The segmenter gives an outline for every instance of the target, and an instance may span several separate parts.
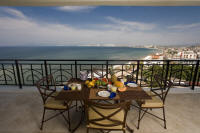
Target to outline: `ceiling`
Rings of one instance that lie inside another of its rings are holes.
[[[200,0],[0,0],[0,6],[56,6],[79,5],[101,5],[116,6],[114,5],[127,6],[200,6]]]

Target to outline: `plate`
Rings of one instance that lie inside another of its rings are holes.
[[[97,86],[98,89],[98,87],[101,88],[107,88],[107,86]]]
[[[64,82],[61,84],[66,85],[68,84],[68,82]]]
[[[138,85],[134,83],[128,83],[127,86],[132,87],[137,87]]]
[[[110,96],[110,92],[106,91],[99,91],[98,94],[98,96],[105,97],[109,97]]]
[[[59,86],[56,88],[63,89],[64,89],[64,86]]]

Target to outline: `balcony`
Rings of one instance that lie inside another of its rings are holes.
[[[23,89],[18,89],[18,87],[12,86],[0,86],[0,119],[1,117],[0,126],[0,132],[5,133],[12,133],[16,132],[25,133],[29,132],[36,133],[40,132],[49,133],[66,133],[68,132],[66,123],[61,116],[54,119],[44,124],[43,132],[39,130],[40,126],[42,111],[42,101],[40,96],[37,91],[36,87],[23,87]],[[166,111],[167,125],[167,129],[162,128],[163,122],[158,120],[152,116],[146,115],[142,121],[141,120],[141,125],[139,130],[136,129],[138,111],[135,107],[131,109],[128,114],[128,123],[135,131],[135,133],[162,133],[160,132],[169,133],[185,133],[189,132],[198,133],[200,130],[199,124],[200,122],[199,116],[200,108],[200,89],[196,88],[194,91],[189,88],[172,88],[172,89],[166,100]],[[76,132],[81,133],[86,132],[85,120],[80,127]],[[73,124],[76,123],[76,119],[79,113],[74,110],[73,112],[74,120]],[[91,130],[91,132],[96,132],[96,130]],[[154,112],[158,110],[153,110]],[[52,111],[48,113],[53,113]]]
[[[134,81],[147,90],[151,86],[146,81],[151,79],[144,77],[154,74],[158,69],[165,78],[172,80],[175,84],[174,88],[171,89],[166,101],[166,109],[167,129],[163,129],[162,122],[151,116],[145,115],[141,122],[140,129],[136,129],[138,110],[134,107],[129,111],[127,120],[130,127],[133,128],[136,133],[158,133],[163,132],[168,133],[191,132],[198,133],[200,129],[199,125],[200,121],[199,117],[200,107],[199,69],[199,61],[197,60],[182,61],[164,60],[162,64],[148,63],[144,64],[142,60],[132,60],[134,61],[124,60],[119,61],[113,60],[40,60],[1,60],[1,66],[0,73],[1,77],[0,82],[1,83],[0,90],[0,132],[7,133],[17,132],[24,133],[31,132],[35,133],[42,132],[47,133],[51,132],[60,133],[68,132],[66,124],[62,117],[58,117],[46,123],[42,131],[40,131],[40,126],[42,111],[42,100],[35,86],[36,81],[47,74],[53,74],[56,80],[58,88],[62,83],[66,81],[71,77],[78,78],[80,70],[86,70],[90,73],[89,77],[99,76],[102,77],[110,77],[109,69],[112,68],[115,73],[120,78],[131,74]],[[76,124],[77,120],[80,114],[74,110],[72,113],[73,120],[72,124]],[[83,122],[76,132],[79,133],[86,132],[85,121]],[[185,79],[184,75],[186,71],[190,76]],[[174,79],[174,73],[179,73],[178,78]],[[159,114],[160,110],[155,110],[151,111]],[[96,132],[96,130],[91,130],[91,132]],[[155,67],[163,68],[160,70]]]

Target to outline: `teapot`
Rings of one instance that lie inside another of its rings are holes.
[[[85,69],[84,71],[80,71],[80,79],[83,80],[87,80],[88,76],[88,73]]]

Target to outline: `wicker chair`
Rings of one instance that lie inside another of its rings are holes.
[[[44,122],[45,122],[51,119],[56,117],[57,116],[62,115],[64,119],[65,119],[68,124],[69,128],[69,131],[71,131],[70,122],[70,117],[69,110],[71,107],[71,102],[68,102],[60,100],[55,100],[55,96],[59,93],[56,91],[56,87],[55,82],[52,75],[48,75],[47,77],[44,77],[36,83],[38,90],[41,95],[43,102],[43,109],[44,107],[43,113],[41,125],[40,129],[41,129],[42,131]],[[59,111],[56,114],[46,119],[45,118],[45,114],[46,110],[50,110]],[[68,118],[67,119],[63,113],[66,112],[67,111]]]
[[[165,101],[168,93],[173,84],[172,82],[167,80],[168,81],[163,80],[161,76],[159,75],[154,75],[154,78],[156,82],[159,87],[157,88],[151,88],[150,91],[146,92],[151,96],[152,99],[148,100],[136,101],[139,106],[140,107],[135,106],[138,108],[139,108],[138,126],[137,128],[139,129],[140,123],[141,120],[146,113],[147,113],[163,121],[164,123],[164,127],[166,130],[166,126],[165,109]],[[150,110],[155,109],[162,109],[163,113],[163,118],[159,117],[156,115],[149,112],[148,113],[149,108]],[[143,112],[143,114],[140,113]]]
[[[89,129],[95,129],[99,130],[103,132],[105,131],[109,132],[112,130],[121,130],[125,133],[126,131],[126,119],[127,113],[129,109],[130,103],[128,102],[124,102],[117,104],[106,104],[89,101],[89,102],[86,103],[87,122],[87,133],[89,133]]]

